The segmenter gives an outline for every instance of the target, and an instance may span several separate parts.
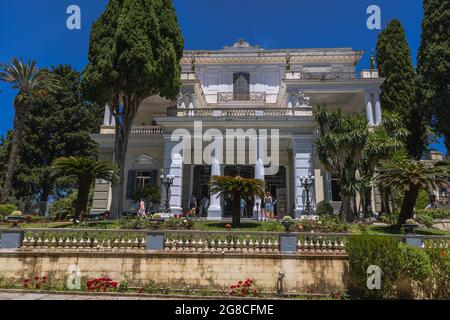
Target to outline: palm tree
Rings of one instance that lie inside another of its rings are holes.
[[[355,218],[354,205],[352,203],[356,195],[361,189],[361,181],[355,176],[362,159],[363,151],[367,141],[369,133],[367,121],[364,117],[343,114],[340,110],[334,112],[328,111],[327,107],[322,104],[315,113],[315,120],[318,122],[320,137],[315,141],[317,153],[319,160],[327,171],[331,174],[338,177],[341,190],[340,195],[342,202],[341,211],[344,215],[347,222],[351,222]]]
[[[404,143],[409,133],[406,129],[402,127],[402,119],[399,114],[386,111],[383,115],[383,124],[372,129],[369,134],[363,150],[362,159],[359,168],[359,172],[362,182],[360,195],[362,207],[362,211],[364,215],[371,213],[369,209],[371,201],[373,178],[375,173],[375,169],[379,162],[387,159],[404,148]],[[387,197],[385,190],[382,190],[382,196]]]
[[[238,227],[240,224],[240,202],[241,198],[248,198],[256,196],[263,198],[264,196],[265,184],[263,180],[250,178],[243,178],[239,176],[234,177],[228,176],[213,176],[210,185],[210,193],[220,195],[218,196],[227,195],[231,195],[232,199],[232,223],[233,227]]]
[[[427,165],[422,162],[410,159],[406,159],[398,162],[388,161],[382,162],[378,170],[379,174],[376,179],[382,188],[388,188],[400,191],[404,191],[404,196],[397,224],[399,226],[405,223],[407,219],[413,218],[413,213],[419,191],[423,188],[428,190],[450,185],[450,166],[431,166]]]
[[[82,211],[86,212],[91,188],[94,185],[95,179],[101,179],[113,183],[115,183],[117,179],[117,168],[115,164],[109,161],[100,160],[96,160],[88,158],[78,157],[71,157],[67,158],[63,157],[55,160],[52,165],[52,170],[54,175],[69,177],[75,178],[77,182],[78,192],[76,203],[74,223],[76,221]]]
[[[36,97],[45,95],[48,91],[56,89],[57,85],[56,81],[47,70],[38,68],[35,61],[30,61],[26,62],[14,58],[9,64],[0,64],[0,80],[11,84],[13,89],[17,89],[18,92],[14,100],[15,115],[13,125],[14,129],[9,158],[5,178],[3,191],[0,197],[0,203],[6,203],[11,192],[13,175],[14,175],[20,142],[27,114],[33,103]]]

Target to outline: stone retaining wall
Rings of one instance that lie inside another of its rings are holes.
[[[84,279],[107,276],[119,282],[127,275],[131,280],[131,284],[142,285],[151,280],[161,284],[167,284],[173,287],[184,287],[217,289],[228,288],[230,284],[248,278],[252,278],[266,290],[275,292],[277,288],[277,280],[280,272],[285,274],[283,285],[286,292],[304,293],[309,292],[328,294],[333,290],[341,290],[345,288],[345,282],[347,278],[347,257],[343,255],[294,255],[272,254],[208,254],[160,252],[82,252],[52,249],[27,251],[21,250],[0,250],[0,277],[21,279],[25,277],[41,276],[45,275],[51,280],[66,281],[71,271],[76,266]]]

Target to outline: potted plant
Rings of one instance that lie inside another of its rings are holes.
[[[13,211],[10,215],[6,216],[6,221],[11,222],[12,222],[12,227],[17,227],[19,222],[23,222],[25,218],[23,217],[22,212],[18,211]]]
[[[407,219],[405,223],[406,224],[402,224],[402,228],[403,228],[406,234],[413,234],[415,233],[415,229],[419,226],[418,225],[413,219]]]
[[[282,220],[281,219],[281,223],[284,227],[286,232],[288,232],[290,231],[290,227],[292,226],[294,222],[291,216],[284,216]]]

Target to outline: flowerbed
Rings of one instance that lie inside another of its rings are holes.
[[[239,296],[243,297],[254,296],[256,297],[261,296],[261,290],[252,279],[246,279],[242,281],[238,281],[237,283],[230,285],[230,290],[229,295],[234,296]]]
[[[118,287],[118,282],[116,282],[109,278],[98,278],[96,279],[88,280],[87,283],[87,291],[92,292],[106,292],[117,291]]]

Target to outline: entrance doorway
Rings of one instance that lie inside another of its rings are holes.
[[[211,177],[211,167],[204,165],[194,166],[193,183],[193,194],[197,202],[197,207],[199,211],[198,215],[202,217],[207,217],[207,208],[201,207],[202,199],[210,197],[209,192],[209,184]]]
[[[286,177],[286,167],[279,167],[278,173],[274,175],[266,175],[265,178],[266,191],[271,192],[272,198],[276,201],[274,209],[274,214],[279,217],[283,217],[284,215],[288,214],[287,209],[287,200]]]

